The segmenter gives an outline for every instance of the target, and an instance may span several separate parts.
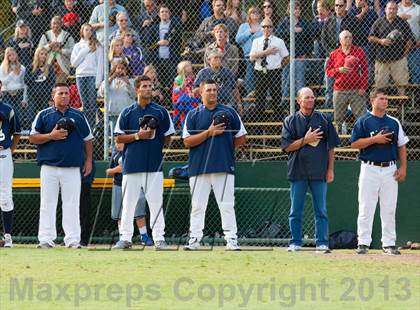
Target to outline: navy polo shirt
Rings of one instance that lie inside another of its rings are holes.
[[[215,81],[218,85],[218,101],[219,103],[231,106],[234,105],[234,99],[232,93],[236,86],[236,78],[234,73],[229,69],[225,67],[221,67],[219,71],[214,71],[209,67],[200,70],[197,75],[193,87],[198,88],[201,82],[205,80],[211,79]]]
[[[397,119],[386,114],[382,117],[375,116],[371,112],[367,112],[364,116],[360,117],[355,123],[350,141],[352,143],[362,138],[366,138],[371,137],[377,134],[382,130],[385,130],[390,132],[394,132],[394,139],[388,144],[374,144],[360,150],[359,159],[365,161],[390,162],[388,161],[398,160],[398,148],[401,146],[406,144],[409,140],[405,134],[400,123]]]
[[[115,150],[112,155],[110,159],[109,166],[109,168],[114,168],[118,166],[121,159],[122,162],[122,157],[123,153],[119,151]],[[115,173],[113,177],[113,184],[118,186],[122,186],[122,174],[120,173]]]
[[[161,106],[153,102],[149,103],[143,108],[136,102],[127,107],[120,113],[115,129],[115,134],[133,134],[139,131],[141,121],[145,115],[154,115],[159,121],[159,125],[156,131],[154,139],[148,140],[140,140],[125,144],[123,152],[123,175],[130,173],[149,172],[155,172],[162,171],[162,167],[163,155],[162,151],[165,137],[170,135],[175,132],[173,124],[168,111]]]
[[[20,134],[21,129],[19,121],[18,116],[10,105],[4,103],[0,100],[0,112],[1,116],[0,121],[0,149],[7,149],[11,147],[12,141],[12,135],[16,134]]]
[[[200,144],[194,147],[190,148],[189,155],[189,177],[203,174],[216,173],[222,173],[235,174],[235,155],[234,138],[245,135],[246,131],[240,118],[236,111],[231,107],[221,104],[217,104],[213,110],[210,110],[203,105],[199,106],[188,113],[186,120],[184,124],[183,135],[184,140],[189,136],[201,133],[209,128],[213,121],[213,115],[220,111],[224,111],[230,116],[230,125],[223,134],[214,137],[210,137]]]
[[[31,134],[46,134],[51,132],[55,127],[58,120],[64,117],[67,117],[73,119],[75,123],[75,129],[70,132],[66,139],[56,141],[52,140],[42,144],[37,144],[37,161],[39,165],[46,165],[60,167],[81,167],[84,163],[84,146],[85,142],[93,139],[90,127],[84,115],[81,111],[70,107],[63,113],[54,107],[50,107],[43,110],[38,113],[32,125]]]
[[[281,148],[284,150],[295,141],[304,137],[309,128],[315,129],[319,127],[324,134],[318,145],[314,147],[307,144],[303,147],[295,151],[288,153],[288,180],[325,180],[326,173],[328,165],[328,151],[332,149],[340,144],[340,140],[334,127],[331,121],[327,115],[318,111],[314,111],[310,116],[306,116],[299,111],[289,116],[284,120],[282,131]]]

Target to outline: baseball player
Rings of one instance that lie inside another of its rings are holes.
[[[298,91],[297,102],[300,108],[297,112],[287,117],[284,121],[282,132],[281,148],[288,153],[288,177],[290,184],[291,208],[289,218],[289,222],[291,234],[288,251],[292,252],[300,250],[302,245],[302,217],[305,195],[309,187],[311,191],[316,225],[316,249],[318,253],[329,253],[328,224],[328,218],[326,202],[327,184],[334,180],[334,149],[340,142],[336,131],[329,117],[323,113],[314,110],[314,102],[315,98],[313,92],[310,88],[305,87]]]
[[[112,195],[111,216],[112,219],[117,221],[119,229],[121,225],[122,201],[122,159],[124,144],[119,143],[115,143],[115,149],[111,157],[108,169],[106,169],[106,175],[113,177]],[[145,218],[146,212],[146,202],[144,194],[141,189],[140,193],[135,210],[134,217],[136,225],[139,230],[140,236],[140,242],[146,246],[152,246],[154,241],[148,236]]]
[[[237,240],[237,229],[234,203],[235,147],[243,145],[246,141],[246,131],[240,117],[234,109],[226,105],[218,104],[217,100],[218,86],[215,80],[205,80],[199,85],[203,104],[188,113],[183,131],[184,144],[189,150],[189,180],[192,199],[192,206],[190,220],[190,239],[184,250],[197,250],[200,246],[204,228],[205,214],[211,189],[212,188],[220,210],[226,245],[226,250],[240,250]]]
[[[81,232],[79,214],[79,203],[81,184],[80,166],[85,176],[90,175],[92,168],[93,135],[84,114],[78,110],[69,107],[69,87],[65,84],[59,83],[54,86],[53,92],[54,106],[50,107],[39,112],[33,122],[29,141],[37,145],[37,161],[40,166],[41,192],[40,217],[38,237],[39,241],[38,248],[50,248],[55,246],[53,240],[57,238],[56,227],[56,210],[59,191],[61,190],[63,216],[62,217],[62,224],[65,235],[64,240],[65,246],[69,248],[80,248],[80,238]]]
[[[10,105],[3,103],[2,98],[2,94],[0,91],[0,206],[2,213],[4,233],[4,247],[9,248],[13,247],[11,234],[13,218],[12,182],[13,176],[13,167],[12,154],[16,148],[18,142],[20,138],[20,126],[18,116]],[[2,85],[0,80],[0,90]]]
[[[361,162],[358,199],[359,203],[358,226],[358,245],[357,254],[367,254],[371,241],[372,228],[376,206],[379,198],[382,229],[382,243],[384,253],[392,255],[401,254],[395,246],[396,238],[395,218],[398,190],[398,183],[405,181],[407,164],[406,144],[409,140],[405,134],[399,121],[386,113],[388,105],[387,95],[385,89],[376,89],[371,92],[370,99],[373,109],[357,120],[352,132],[350,147],[360,149],[359,158]],[[398,169],[397,161],[401,161]]]
[[[132,246],[131,240],[133,233],[133,218],[141,189],[145,194],[150,212],[150,223],[152,230],[152,234],[156,249],[165,249],[164,231],[165,225],[163,213],[163,179],[162,166],[163,156],[162,152],[164,144],[168,145],[175,130],[169,113],[166,109],[152,101],[152,82],[150,78],[144,75],[136,78],[135,85],[138,101],[127,107],[120,114],[115,129],[117,143],[125,144],[123,152],[123,176],[122,185],[123,207],[121,218],[120,239],[112,249],[126,249]]]

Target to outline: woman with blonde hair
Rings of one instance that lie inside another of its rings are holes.
[[[56,76],[56,82],[66,82],[67,78],[70,73],[70,58],[73,48],[74,44],[74,40],[72,36],[67,32],[62,29],[62,24],[61,17],[55,15],[51,20],[51,30],[49,30],[43,34],[37,47],[43,47],[47,49],[49,53],[48,56],[48,63],[53,66]]]
[[[128,59],[125,57],[124,52],[124,43],[122,38],[114,38],[111,42],[109,49],[108,56],[108,62],[109,60],[111,71],[114,65],[114,64],[120,61],[126,61],[128,64]]]
[[[76,82],[83,108],[85,114],[90,126],[94,128],[96,121],[96,115],[98,108],[97,101],[96,103],[97,95],[96,89],[100,88],[103,78],[103,48],[93,34],[93,30],[91,24],[82,24],[80,31],[80,41],[75,46],[71,55],[71,65],[76,68]]]
[[[29,129],[27,115],[27,91],[24,79],[26,68],[20,64],[17,53],[12,47],[8,47],[5,51],[4,58],[0,67],[0,79],[2,83],[1,90],[3,94],[3,101],[10,104],[17,113],[19,118],[21,121],[21,125],[25,130]]]
[[[51,93],[55,83],[55,76],[53,68],[49,65],[47,61],[48,51],[44,48],[36,48],[31,69],[26,70],[25,79],[25,84],[27,85],[28,93],[28,101],[29,115],[36,115],[39,111],[48,107],[48,104],[45,100],[45,94],[49,94]]]
[[[226,4],[226,8],[225,15],[230,17],[234,19],[238,26],[243,23],[246,22],[247,16],[247,15],[242,9],[242,5],[241,0],[227,0]]]

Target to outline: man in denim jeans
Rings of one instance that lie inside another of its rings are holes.
[[[297,100],[300,110],[286,118],[283,125],[281,147],[288,155],[288,176],[291,186],[291,209],[289,217],[289,223],[292,237],[290,241],[288,251],[292,252],[300,250],[302,245],[302,216],[306,191],[308,187],[311,189],[313,205],[315,213],[316,233],[316,248],[318,253],[328,253],[328,218],[326,204],[327,183],[333,182],[334,176],[334,147],[338,146],[340,141],[330,118],[325,114],[314,110],[314,102],[315,98],[312,90],[306,87],[299,90]]]

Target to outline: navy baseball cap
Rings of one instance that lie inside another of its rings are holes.
[[[16,24],[16,27],[27,26],[27,24],[23,19],[19,19]]]

